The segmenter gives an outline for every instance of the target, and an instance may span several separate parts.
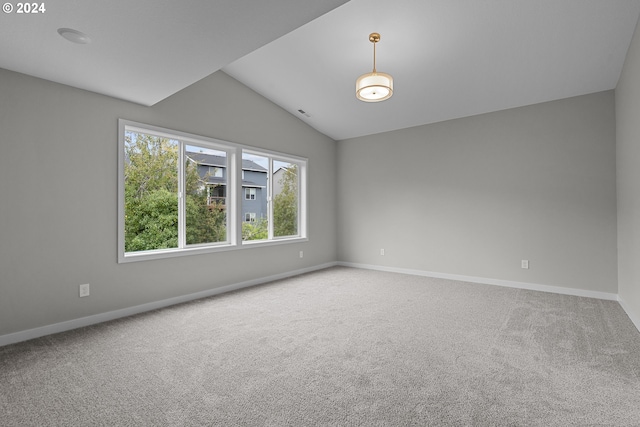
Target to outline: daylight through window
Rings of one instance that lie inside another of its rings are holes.
[[[306,159],[164,129],[120,120],[119,262],[237,248],[245,244],[271,244],[306,238]]]
[[[250,216],[245,215],[245,222],[242,226],[242,238],[246,241],[265,240],[299,236],[300,222],[300,177],[299,173],[302,163],[289,160],[281,156],[269,155],[249,150],[243,150],[242,159],[243,175],[242,184],[245,196],[242,205],[242,211],[246,213],[251,212]]]

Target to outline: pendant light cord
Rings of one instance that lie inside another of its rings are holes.
[[[374,46],[373,53],[373,73],[376,73],[376,43],[374,40],[373,45]]]

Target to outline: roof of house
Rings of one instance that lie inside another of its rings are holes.
[[[223,178],[210,176],[206,176],[204,178],[206,184],[217,185],[227,185],[227,181]],[[254,182],[253,181],[243,180],[242,183],[242,187],[265,188],[265,185]]]
[[[222,156],[193,152],[186,152],[186,155],[195,162],[199,164],[218,167],[226,167],[226,157]],[[262,172],[267,172],[267,169],[252,161],[247,159],[242,159],[242,166],[243,170],[252,170]]]

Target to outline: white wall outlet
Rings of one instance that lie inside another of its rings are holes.
[[[90,295],[90,285],[88,284],[82,284],[80,285],[79,286],[79,297],[86,297]]]
[[[383,256],[385,255],[385,249],[381,248],[383,249],[380,249],[380,255]]]
[[[522,260],[521,263],[521,268],[524,269],[529,269],[529,261],[527,260]]]
[[[299,251],[299,258],[303,258],[304,254],[303,251]]]

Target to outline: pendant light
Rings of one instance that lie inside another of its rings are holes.
[[[376,43],[380,41],[380,33],[371,33],[368,40],[373,43],[374,48],[373,61],[373,72],[361,75],[356,81],[356,97],[360,100],[366,102],[376,102],[383,101],[390,98],[393,93],[393,77],[387,73],[377,72],[376,67]]]

